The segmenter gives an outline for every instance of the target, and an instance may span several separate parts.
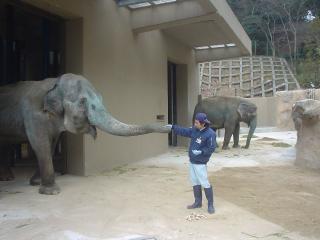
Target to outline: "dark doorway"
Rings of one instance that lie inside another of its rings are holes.
[[[168,123],[171,124],[177,124],[177,84],[176,73],[177,65],[171,62],[168,62]],[[169,146],[177,146],[177,136],[173,133],[171,132],[168,137],[168,142]]]
[[[11,0],[2,0],[0,3],[0,86],[2,85],[31,80],[39,81],[49,77],[56,77],[60,75],[64,72],[64,20],[59,17],[29,5],[21,3],[21,1]],[[15,145],[12,157],[12,166],[26,165],[31,166],[36,165],[36,160],[28,143]],[[61,172],[65,172],[66,168],[66,160],[63,145],[60,140],[54,155],[55,169]]]
[[[1,44],[0,51],[1,57],[0,74],[1,72],[0,84],[14,83],[18,81],[35,80],[41,80],[48,77],[55,77],[61,74],[64,70],[63,66],[64,40],[64,21],[60,18],[28,5],[22,4],[17,1],[11,0],[9,1],[2,1],[0,8],[1,15],[0,22],[0,38]]]

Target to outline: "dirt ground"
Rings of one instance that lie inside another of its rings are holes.
[[[30,173],[18,173],[16,181],[0,183],[0,239],[31,240],[81,240],[130,239],[214,239],[231,240],[235,239],[294,240],[303,240],[320,239],[320,208],[318,203],[320,196],[320,173],[293,167],[296,136],[295,132],[283,132],[281,133],[260,133],[254,138],[250,149],[233,149],[226,151],[217,150],[208,165],[210,179],[214,187],[215,195],[216,215],[207,215],[205,207],[192,211],[186,209],[186,205],[192,202],[192,193],[188,178],[186,149],[180,148],[171,149],[168,153],[133,164],[117,168],[96,176],[82,177],[67,175],[57,177],[57,182],[63,191],[57,196],[45,196],[37,193],[38,188],[29,186],[27,179]],[[21,168],[14,171],[20,172]],[[242,137],[242,142],[246,139]]]
[[[216,173],[210,180],[215,183],[217,196],[247,210],[260,217],[269,221],[280,225],[289,231],[294,231],[299,232],[303,235],[313,237],[320,239],[320,207],[319,203],[320,199],[320,173],[286,166],[284,167],[274,167],[232,168],[225,169]]]

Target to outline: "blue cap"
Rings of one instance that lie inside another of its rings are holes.
[[[195,117],[195,120],[197,120],[201,123],[205,123],[210,124],[211,122],[207,119],[207,115],[204,113],[197,113]]]

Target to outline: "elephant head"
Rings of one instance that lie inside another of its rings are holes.
[[[249,148],[250,142],[257,125],[257,109],[256,105],[247,101],[241,101],[238,107],[237,111],[239,115],[240,119],[240,121],[246,122],[247,123],[249,127],[249,131],[246,143],[245,148]]]
[[[65,74],[58,78],[55,84],[47,93],[44,98],[44,111],[60,116],[63,120],[64,129],[73,133],[87,133],[91,135],[95,138],[97,134],[96,127],[103,131],[107,132],[113,135],[124,136],[135,136],[154,132],[167,133],[171,130],[164,126],[160,126],[156,124],[145,125],[141,126],[137,125],[129,125],[121,122],[116,119],[108,112],[103,103],[102,97],[95,89],[88,80],[81,76],[72,74]]]

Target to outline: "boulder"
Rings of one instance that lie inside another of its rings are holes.
[[[305,99],[296,102],[293,107],[291,116],[293,120],[298,137],[297,136],[296,153],[296,165],[303,167],[314,169],[320,169],[320,105],[320,101],[317,100]]]

